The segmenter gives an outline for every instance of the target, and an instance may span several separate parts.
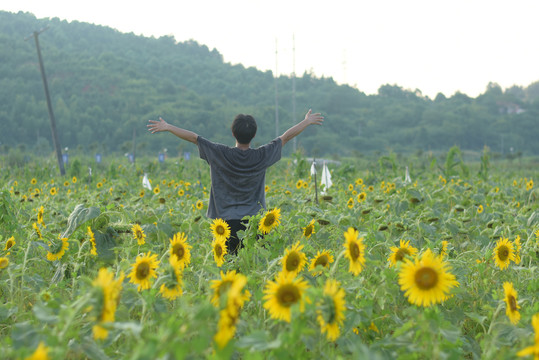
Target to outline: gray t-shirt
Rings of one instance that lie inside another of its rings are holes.
[[[267,168],[281,159],[282,142],[280,138],[276,138],[271,142],[255,149],[250,148],[246,150],[215,143],[199,136],[197,140],[200,158],[207,161],[210,166],[211,184],[210,197],[207,216],[212,219],[220,218],[226,220],[242,219],[244,216],[257,214],[261,209],[265,209],[265,174]]]

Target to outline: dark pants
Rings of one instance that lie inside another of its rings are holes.
[[[237,233],[238,231],[245,230],[246,228],[247,221],[237,220],[226,220],[230,228],[231,233],[229,238],[227,239],[226,244],[228,252],[226,253],[230,254],[237,255],[238,250],[244,247],[243,242],[238,238]]]

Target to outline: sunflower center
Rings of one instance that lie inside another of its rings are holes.
[[[434,269],[428,267],[424,267],[420,269],[415,273],[415,282],[418,287],[422,290],[428,290],[434,287],[438,282],[438,275]]]
[[[286,270],[289,271],[293,271],[297,269],[300,263],[300,257],[298,253],[294,251],[295,252],[291,252],[287,257],[286,262]]]
[[[395,255],[395,260],[398,261],[403,261],[404,257],[410,255],[410,253],[408,249],[406,248],[399,248]]]
[[[511,312],[516,312],[517,310],[517,303],[515,297],[511,295],[509,295],[508,298],[509,305]]]
[[[290,307],[294,304],[300,299],[300,295],[299,290],[295,285],[291,284],[287,284],[280,287],[277,292],[277,299],[280,305],[284,307]]]
[[[183,246],[180,244],[176,245],[175,245],[173,249],[173,253],[176,255],[179,260],[183,259],[185,251]]]
[[[148,262],[141,262],[137,267],[136,271],[136,275],[137,279],[142,280],[146,279],[149,275],[150,271],[150,266]]]
[[[136,232],[136,237],[139,239],[141,239],[143,235],[142,236],[142,231],[138,230]]]
[[[309,236],[312,234],[313,228],[312,226],[308,226],[305,228],[304,235],[304,236],[308,237]]]
[[[275,218],[274,214],[270,213],[268,214],[267,214],[264,220],[264,225],[267,226],[271,226],[275,222]]]
[[[361,254],[358,244],[354,243],[351,243],[349,247],[350,255],[351,253],[352,258],[354,261],[359,258]]]
[[[221,256],[223,252],[223,250],[220,244],[217,244],[215,247],[215,255],[216,253],[217,257],[221,257]]]
[[[216,228],[216,233],[220,235],[223,235],[225,232],[225,230],[223,226],[222,225],[218,225]]]
[[[505,261],[508,259],[509,255],[509,248],[506,246],[504,245],[500,247],[498,251],[498,256],[501,261]]]
[[[315,267],[319,265],[326,267],[328,264],[328,257],[325,255],[321,255],[323,256],[318,257],[315,262]]]
[[[6,244],[6,250],[11,248],[14,244],[14,242],[10,240],[8,240],[8,242]]]

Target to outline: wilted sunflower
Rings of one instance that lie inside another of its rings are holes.
[[[217,239],[226,241],[230,236],[231,230],[230,232],[230,227],[228,223],[222,219],[218,218],[219,219],[214,219],[210,227],[214,238]]]
[[[146,236],[143,230],[139,224],[134,224],[131,229],[132,230],[133,238],[133,239],[137,240],[138,245],[144,245]]]
[[[0,270],[7,268],[7,267],[9,264],[9,259],[6,257],[0,257]]]
[[[350,263],[349,272],[353,273],[356,276],[361,272],[365,263],[365,253],[364,255],[365,246],[363,242],[363,237],[358,239],[359,234],[357,230],[351,227],[344,234],[345,238],[345,242],[343,245],[345,248],[345,257],[349,259]]]
[[[263,234],[268,234],[272,229],[280,224],[280,209],[276,208],[275,208],[270,211],[267,211],[263,218],[259,221],[259,225],[258,227],[259,231]]]
[[[509,282],[504,282],[503,286],[504,292],[504,300],[506,303],[506,314],[513,325],[517,324],[521,316],[518,310],[520,307],[517,301],[517,293],[513,286],[513,284]]]
[[[191,258],[190,250],[191,246],[187,242],[187,238],[183,232],[182,233],[178,232],[173,237],[173,239],[170,239],[170,257],[174,256],[177,257],[179,267],[182,270],[190,264]]]
[[[416,258],[414,263],[405,258],[405,262],[401,267],[398,281],[401,288],[410,303],[419,306],[427,307],[441,302],[445,300],[451,288],[459,285],[454,275],[449,272],[450,269],[449,264],[439,257],[434,255],[428,248],[420,258]]]
[[[539,359],[539,313],[532,316],[532,326],[534,329],[535,334],[535,338],[534,345],[525,348],[517,353],[517,356],[522,357],[530,355],[534,355],[534,359],[537,360]]]
[[[155,270],[157,269],[159,262],[157,259],[157,254],[151,255],[151,252],[149,252],[145,255],[143,254],[138,256],[135,263],[132,265],[132,269],[128,277],[132,280],[128,281],[138,286],[138,291],[144,290],[150,288],[150,282],[151,278],[155,278],[157,275]]]
[[[32,355],[26,358],[25,360],[48,360],[51,358],[48,356],[49,348],[41,341],[36,349],[32,354]]]
[[[334,259],[332,255],[330,254],[328,250],[323,250],[322,252],[318,251],[317,250],[317,255],[312,259],[309,267],[309,271],[311,271],[313,275],[318,275],[322,273],[322,270],[320,270],[320,267],[329,269],[329,264],[333,263]]]
[[[401,239],[399,247],[394,246],[390,248],[392,252],[387,261],[390,262],[390,267],[396,265],[398,261],[403,261],[408,256],[414,257],[418,253],[418,249],[410,245],[409,246],[410,240],[406,241]]]
[[[101,326],[103,323],[114,322],[115,318],[115,312],[118,304],[124,278],[124,273],[122,272],[117,280],[114,280],[114,274],[108,268],[101,268],[96,279],[92,283],[99,295],[98,297],[97,312],[97,324],[92,327],[94,339],[103,339],[107,337],[108,331]]]
[[[303,229],[303,236],[307,238],[310,238],[312,234],[316,233],[314,227],[315,221],[316,220],[312,219],[309,224],[305,227]]]
[[[365,192],[362,192],[357,195],[357,202],[359,203],[363,202],[366,198],[367,196]]]
[[[218,267],[221,267],[224,262],[224,255],[226,255],[228,251],[227,252],[226,240],[222,238],[217,238],[213,240],[212,245],[214,259]]]
[[[91,228],[89,225],[87,228],[87,233],[89,237],[89,240],[91,244],[91,248],[90,253],[92,255],[97,256],[96,244],[95,239],[95,235],[91,229]]]
[[[61,239],[50,241],[48,245],[49,245],[49,250],[47,253],[47,260],[51,261],[60,260],[64,255],[69,246],[68,239],[66,238],[61,238]]]
[[[163,297],[169,300],[173,300],[182,295],[183,291],[182,287],[183,283],[181,268],[178,260],[176,256],[169,256],[169,263],[163,267],[163,283],[160,288],[160,292]]]
[[[283,273],[287,274],[291,274],[295,277],[305,266],[307,261],[306,256],[301,250],[302,250],[304,246],[300,244],[298,240],[291,248],[286,249],[285,254],[282,259],[282,269]]]
[[[301,313],[304,309],[304,302],[305,300],[304,293],[308,286],[307,282],[300,277],[296,278],[291,274],[285,274],[281,271],[277,276],[275,281],[267,281],[264,292],[265,294],[264,298],[265,302],[263,306],[269,311],[271,319],[272,318],[289,322],[291,321],[291,307],[294,305],[299,303]]]
[[[10,249],[16,244],[14,236],[11,236],[6,242],[4,249],[6,251]]]
[[[325,284],[323,292],[323,296],[321,300],[318,304],[317,315],[317,319],[320,325],[322,334],[326,333],[327,339],[334,342],[340,335],[340,330],[339,328],[342,324],[345,318],[344,314],[345,308],[345,293],[336,280],[328,279]]]
[[[502,270],[506,269],[509,265],[511,261],[515,261],[514,244],[506,238],[500,237],[496,244],[493,254],[496,266],[497,266]]]

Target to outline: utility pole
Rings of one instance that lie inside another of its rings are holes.
[[[39,31],[34,31],[32,36],[34,37],[38,56],[43,83],[45,92],[48,109],[53,140],[53,142],[55,149],[61,175],[65,175],[65,172],[61,149],[56,129],[55,119],[52,107],[45,71],[42,58],[39,44],[38,35],[48,29],[47,27]],[[29,36],[24,40],[28,40],[31,36]]]
[[[275,51],[276,60],[275,58],[275,79],[274,83],[275,87],[275,121],[276,133],[276,137],[280,137],[279,130],[279,126],[278,97],[278,83],[277,85],[278,79],[278,62],[277,53],[278,55],[277,46],[277,38],[275,41],[276,50]]]

